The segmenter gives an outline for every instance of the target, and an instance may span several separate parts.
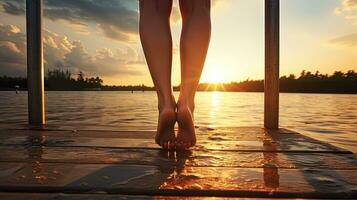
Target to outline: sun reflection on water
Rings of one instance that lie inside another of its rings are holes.
[[[209,113],[209,118],[212,119],[216,119],[217,117],[217,115],[220,110],[221,99],[220,92],[219,92],[216,91],[211,93],[211,107]]]
[[[212,104],[212,105],[214,108],[218,108],[220,104],[220,92],[216,91],[214,93],[213,91],[211,96],[212,102],[211,100]]]

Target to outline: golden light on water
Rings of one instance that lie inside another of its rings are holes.
[[[253,153],[236,155],[217,151],[213,156],[203,152],[204,158],[197,158],[191,150],[185,152],[178,152],[174,154],[170,152],[165,159],[175,160],[176,164],[170,168],[165,165],[165,168],[159,168],[159,170],[165,169],[166,176],[162,178],[163,182],[159,185],[159,189],[188,190],[198,190],[220,188],[218,189],[237,190],[242,190],[244,189],[262,191],[275,191],[281,187],[281,178],[292,180],[287,176],[282,175],[279,169],[278,165],[287,165],[288,162],[291,162],[288,157],[272,152]],[[201,142],[208,148],[215,149],[219,149],[223,146],[237,146],[236,141],[232,140],[231,136],[218,136],[216,132],[215,135],[208,140]],[[276,151],[276,143],[270,135],[264,135],[261,141],[256,141],[256,147],[268,150]],[[221,167],[196,167],[202,165],[206,165],[219,166],[222,162],[229,166],[235,166],[238,162],[239,168],[226,168],[223,172]],[[212,98],[212,104],[219,103],[220,93],[214,91],[211,96]],[[304,184],[305,180],[295,177],[294,182],[300,182]],[[239,143],[239,146],[252,146],[247,144],[243,145]],[[293,163],[290,167],[296,167]],[[253,141],[245,141],[246,143]],[[249,166],[255,166],[250,168]]]
[[[219,108],[220,102],[220,93],[216,91],[214,92],[212,92],[211,97],[212,101],[211,102],[213,103],[211,104],[213,108]]]
[[[209,114],[209,116],[211,119],[215,119],[217,117],[217,113],[218,113],[220,109],[220,105],[221,101],[220,92],[219,92],[216,91],[211,93],[211,108]]]

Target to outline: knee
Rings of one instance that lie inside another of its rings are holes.
[[[211,0],[180,0],[180,8],[183,18],[189,18],[195,16],[199,16],[208,17],[210,16],[211,4]]]
[[[170,17],[172,6],[172,0],[140,0],[139,5],[140,3],[140,14],[142,15],[146,15],[146,17],[150,17],[151,16],[153,17],[168,18]]]

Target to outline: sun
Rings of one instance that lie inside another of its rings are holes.
[[[222,72],[223,71],[217,70],[217,68],[210,68],[204,72],[202,76],[202,82],[205,82],[214,84],[221,83],[225,82],[225,78]]]

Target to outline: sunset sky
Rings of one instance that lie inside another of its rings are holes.
[[[45,69],[61,68],[70,70],[75,74],[82,70],[87,76],[99,76],[104,79],[104,84],[140,84],[153,85],[143,55],[138,34],[138,0],[45,0],[45,36],[44,41]],[[322,73],[332,73],[336,70],[346,71],[350,69],[357,70],[357,0],[281,0],[281,75],[287,75],[293,73],[298,75],[303,69],[313,71],[318,70]],[[247,79],[262,79],[264,74],[264,0],[213,0],[212,19],[213,30],[211,43],[201,82],[222,82],[239,81]],[[26,76],[25,11],[24,0],[0,0],[0,75],[21,76]],[[171,18],[174,40],[173,81],[176,86],[180,81],[178,48],[181,25],[176,0]]]

